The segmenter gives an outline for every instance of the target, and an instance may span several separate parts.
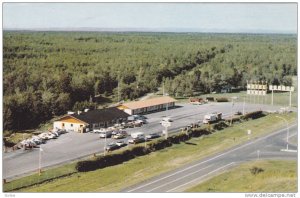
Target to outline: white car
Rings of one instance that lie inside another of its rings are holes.
[[[94,129],[93,132],[95,133],[99,133],[106,132],[106,129],[105,128],[102,128],[98,129]]]
[[[53,139],[56,138],[55,134],[51,133],[49,133],[47,134],[49,139]]]
[[[143,120],[137,119],[139,120],[135,120],[134,123],[141,124],[146,124],[146,122],[147,121]]]
[[[39,145],[43,142],[41,140],[32,138],[28,140],[31,142],[33,142],[38,145]]]
[[[48,140],[49,138],[47,133],[40,133],[42,134],[38,135],[38,137],[44,139],[44,140]]]
[[[160,121],[160,125],[161,124],[164,122],[173,122],[173,120],[169,117],[165,117],[161,120],[163,121]]]
[[[128,145],[123,141],[117,141],[116,144],[117,145],[120,147]]]

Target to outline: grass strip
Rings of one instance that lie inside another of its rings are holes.
[[[244,163],[237,166],[225,172],[199,184],[191,188],[186,190],[186,192],[252,192],[297,192],[297,160],[263,160],[261,161],[257,161]],[[262,171],[256,174],[251,173],[251,169],[256,167]]]

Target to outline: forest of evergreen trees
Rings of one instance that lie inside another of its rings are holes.
[[[117,101],[117,88],[119,82],[120,90],[120,100],[131,100],[154,91],[164,83],[169,94],[173,96],[191,96],[196,93],[207,93],[211,91],[218,91],[225,85],[244,88],[247,80],[264,80],[271,84],[283,84],[288,85],[292,84],[291,76],[297,75],[297,35],[279,35],[215,34],[185,33],[115,33],[85,32],[8,32],[4,32],[3,45],[3,117],[5,130],[19,130],[32,128],[56,116],[64,114],[68,110],[78,110],[85,107],[96,108],[95,96],[112,97],[115,102]]]

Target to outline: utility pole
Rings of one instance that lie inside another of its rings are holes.
[[[41,152],[43,151],[42,146],[40,146],[39,151],[39,167],[38,172],[40,177],[42,171],[41,168],[41,159],[42,161],[41,157],[42,159]]]
[[[163,91],[162,89],[162,95],[164,96],[165,95],[164,88],[164,81],[163,83],[163,89],[162,87]]]
[[[245,100],[246,98],[244,96],[243,109],[243,115],[245,115]]]
[[[290,94],[289,103],[289,107],[291,107],[291,98],[292,92],[290,91],[289,90]]]
[[[232,125],[233,115],[233,107],[234,103],[232,98],[232,100],[231,113],[231,118],[230,127]]]
[[[272,88],[272,93],[271,104],[273,107],[273,90]]]
[[[106,144],[107,139],[106,136],[108,134],[105,134],[105,138],[104,151],[104,157],[106,154],[106,146],[107,142]]]

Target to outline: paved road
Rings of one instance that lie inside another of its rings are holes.
[[[247,161],[261,159],[272,159],[276,158],[283,159],[297,159],[297,152],[285,152],[280,150],[286,148],[286,134],[287,136],[286,128],[274,132],[266,136],[256,139],[244,144],[236,146],[228,150],[209,157],[203,160],[198,161],[170,172],[161,175],[142,183],[123,190],[122,192],[181,192],[197,184],[203,180],[218,174],[219,173],[242,162]],[[297,136],[297,125],[295,124],[290,127],[289,137]],[[297,145],[289,145],[289,149],[297,150]]]
[[[42,168],[53,166],[68,162],[97,153],[103,152],[104,148],[104,140],[99,138],[97,134],[89,133],[82,134],[69,132],[71,133],[62,135],[57,139],[48,141],[46,144],[42,145],[43,150],[42,155]],[[164,128],[158,123],[161,121],[162,117],[166,115],[171,116],[174,121],[169,129],[169,131],[179,130],[181,128],[197,121],[202,120],[205,114],[218,111],[218,112],[222,112],[225,117],[231,116],[231,103],[211,103],[203,105],[179,104],[177,108],[171,109],[167,111],[153,113],[146,115],[149,123],[139,128],[127,129],[128,133],[140,131],[144,132],[148,134],[152,132],[161,132]],[[20,150],[8,153],[3,153],[3,177],[8,180],[28,174],[38,170],[39,165],[39,149],[38,148],[31,150]],[[245,107],[245,112],[255,111],[260,109],[267,110],[277,110],[280,108],[266,105],[246,104]],[[233,107],[232,112],[243,111],[243,103],[236,103]],[[107,139],[107,144],[115,140]]]

